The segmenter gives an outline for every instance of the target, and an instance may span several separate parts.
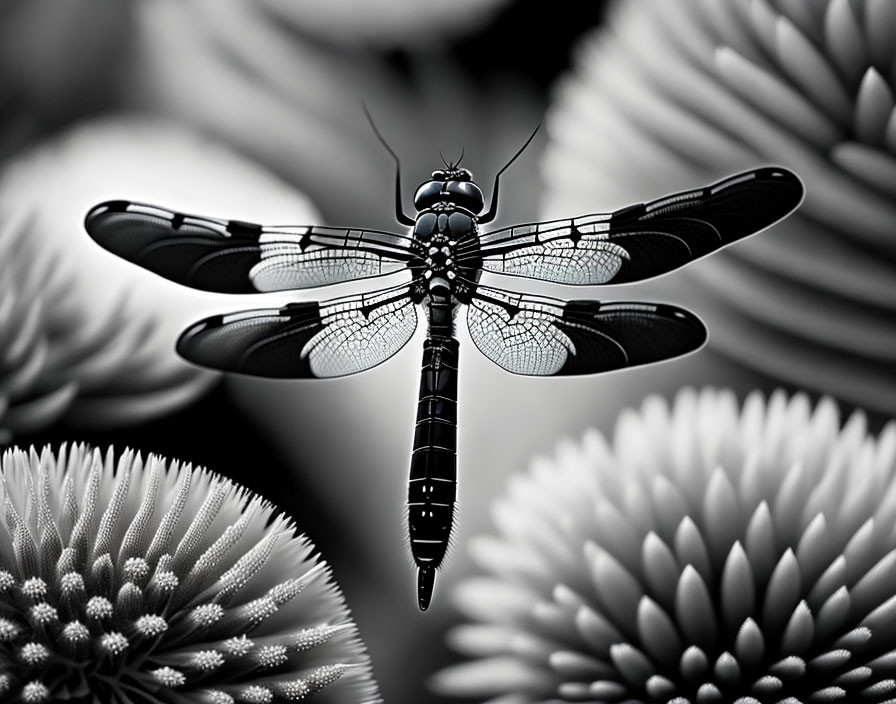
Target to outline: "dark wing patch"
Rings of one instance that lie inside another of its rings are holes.
[[[248,222],[187,215],[155,206],[124,201],[109,201],[94,207],[86,216],[85,227],[92,238],[109,251],[168,279],[197,289],[227,293],[250,293],[311,287],[392,273],[405,267],[413,257],[410,237],[379,231],[313,226],[283,226],[267,227]]]
[[[199,289],[227,293],[257,293],[247,273],[260,259],[259,235],[260,227],[245,223],[195,217],[152,206],[124,201],[109,201],[93,207],[85,218],[85,227],[90,236],[104,248],[167,279]]]
[[[766,167],[737,174],[707,187],[670,195],[648,203],[635,205],[607,214],[594,214],[568,219],[514,226],[485,234],[480,238],[478,252],[474,242],[459,253],[458,263],[504,274],[515,275],[572,285],[617,284],[643,280],[669,272],[741,239],[761,231],[791,213],[801,202],[805,190],[796,174],[779,167]]]
[[[699,349],[707,339],[706,330],[699,318],[686,310],[667,304],[608,302],[585,300],[564,301],[547,297],[522,295],[488,287],[479,287],[470,304],[468,315],[468,326],[472,339],[481,352],[508,372],[529,375],[569,375],[590,374],[666,360]]]
[[[413,335],[417,321],[415,306],[407,285],[372,293],[333,299],[328,301],[293,303],[278,309],[248,311],[210,317],[193,325],[182,334],[177,345],[178,353],[191,362],[214,369],[270,378],[322,378],[342,376],[362,371],[378,365],[399,351]]]

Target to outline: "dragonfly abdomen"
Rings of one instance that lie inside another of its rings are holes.
[[[411,551],[418,570],[418,602],[421,610],[427,609],[432,596],[436,569],[442,562],[450,540],[456,495],[456,438],[458,341],[451,336],[447,339],[431,338],[425,341],[418,408],[408,492],[408,517]]]

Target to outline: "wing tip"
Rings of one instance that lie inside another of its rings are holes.
[[[126,212],[131,203],[126,200],[108,200],[100,203],[91,207],[84,217],[84,227],[92,236],[97,230],[96,226],[98,221],[104,216],[110,213],[117,213]]]
[[[694,328],[695,333],[702,335],[702,339],[699,343],[692,351],[695,351],[704,345],[708,339],[708,328],[701,318],[693,312],[687,309],[671,304],[663,303],[661,304],[655,304],[657,312],[669,318],[675,319]]]
[[[198,321],[190,325],[181,332],[176,342],[175,347],[177,354],[187,361],[202,366],[207,366],[200,361],[192,354],[193,348],[193,342],[203,333],[212,328],[216,328],[222,326],[224,322],[224,315],[217,314]]]
[[[757,170],[757,174],[774,181],[792,186],[800,195],[800,200],[805,192],[805,184],[796,172],[778,165],[770,165]]]
[[[774,213],[774,219],[769,223],[768,228],[793,214],[804,202],[806,195],[806,188],[801,178],[794,172],[784,167],[776,165],[770,165],[761,170],[762,174],[769,183],[774,183],[777,188],[778,211]]]

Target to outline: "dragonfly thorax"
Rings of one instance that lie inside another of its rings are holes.
[[[453,204],[449,204],[448,207],[428,209],[418,214],[414,227],[414,235],[419,248],[421,263],[421,273],[429,289],[436,280],[447,282],[452,290],[456,289],[456,281],[461,277],[475,281],[478,277],[476,272],[458,269],[457,254],[459,243],[463,246],[469,246],[470,239],[475,239],[478,234],[478,226],[475,216]]]
[[[454,254],[454,246],[456,242],[449,239],[445,234],[437,233],[429,242],[425,257],[426,271],[424,275],[427,279],[438,278],[444,278],[450,281],[456,278]]]

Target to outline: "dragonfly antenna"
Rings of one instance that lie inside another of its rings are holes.
[[[377,127],[365,103],[362,102],[362,108],[367,119],[375,135],[379,141],[392,157],[395,162],[397,167],[400,167],[400,162],[399,158],[390,146]]]
[[[452,165],[452,168],[456,168],[459,167],[463,159],[465,153],[465,149],[466,148],[462,147],[461,154],[457,161]]]
[[[531,134],[525,142],[520,148],[502,168],[496,173],[496,178],[500,176],[505,170],[509,168],[512,163],[519,157],[532,141],[541,127],[540,121]]]
[[[401,224],[408,225],[414,225],[415,220],[404,213],[401,194],[400,177],[400,173],[401,167],[399,158],[387,142],[377,127],[365,103],[362,101],[362,108],[367,119],[376,137],[392,157],[396,166],[395,197],[395,214],[397,219]]]
[[[533,140],[541,126],[540,122],[522,146],[500,170],[496,173],[490,204],[488,211],[478,218],[480,223],[487,223],[493,221],[497,213],[497,201],[500,177],[523,152]]]

